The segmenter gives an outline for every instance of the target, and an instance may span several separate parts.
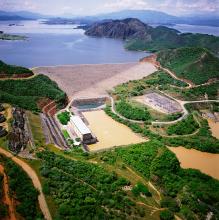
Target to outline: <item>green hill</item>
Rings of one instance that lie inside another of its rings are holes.
[[[63,104],[65,102],[66,96],[64,92],[58,88],[57,84],[49,79],[47,76],[42,75],[38,75],[35,77],[30,79],[20,80],[0,80],[0,102],[3,103],[8,103],[33,111],[39,111],[39,109],[37,103],[41,98],[48,98],[54,100],[56,100],[59,104]]]
[[[203,47],[208,49],[211,51],[216,54],[219,52],[219,37],[213,36],[214,35],[203,34],[183,33],[181,34],[176,30],[161,26],[156,27],[152,29],[151,28],[150,37],[140,37],[142,38],[137,37],[130,39],[127,40],[125,47],[130,50],[143,50],[150,51],[154,52],[166,49],[173,49],[183,47]]]
[[[87,27],[85,34],[89,36],[102,37],[121,39],[126,41],[125,48],[131,50],[135,50],[158,51],[165,49],[173,49],[183,47],[203,47],[208,49],[216,54],[219,52],[219,37],[211,35],[206,34],[180,33],[177,29],[170,28],[163,26],[152,27],[135,18],[128,18],[121,20],[107,20],[95,23]]]
[[[219,58],[216,57],[206,49],[202,48],[188,47],[184,48],[181,48],[169,50],[165,50],[158,53],[158,60],[161,64],[164,67],[168,68],[173,71],[175,72],[175,73],[178,77],[187,79],[198,85],[201,84],[206,83],[208,80],[217,78],[218,80],[219,78]]]
[[[18,75],[22,75],[29,76],[33,75],[33,72],[29,69],[23,67],[11,65],[9,65],[5,63],[0,60],[0,77],[4,75],[4,76],[9,77]]]

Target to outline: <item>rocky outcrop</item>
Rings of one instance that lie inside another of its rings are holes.
[[[128,19],[120,20],[111,20],[105,21],[91,25],[86,31],[85,34],[89,36],[104,37],[114,38],[118,39],[137,38],[149,38],[150,40],[150,33],[152,29],[153,28],[145,24],[139,20],[134,18],[126,18]]]

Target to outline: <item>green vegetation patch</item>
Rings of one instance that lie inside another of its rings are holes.
[[[124,100],[120,100],[122,101],[116,102],[116,111],[122,115],[123,116],[129,119],[135,120],[139,120],[146,121],[150,120],[151,116],[146,107],[143,107],[135,106],[132,104]]]
[[[173,78],[173,77],[166,73],[162,71],[158,71],[156,75],[150,79],[149,79],[145,82],[149,85],[156,85],[160,87],[162,87],[162,89],[164,89],[169,85],[167,84],[172,85],[179,87],[185,87],[188,85],[184,82]]]
[[[196,170],[188,169],[182,169],[174,153],[168,150],[161,142],[155,141],[151,141],[146,143],[134,145],[126,148],[117,148],[111,152],[104,153],[104,162],[107,163],[108,161],[105,157],[109,157],[111,161],[121,160],[122,159],[124,163],[130,166],[134,169],[141,175],[155,184],[162,192],[165,197],[161,202],[162,207],[166,208],[172,212],[176,213],[180,212],[184,217],[186,219],[205,219],[206,215],[211,211],[213,212],[215,217],[219,215],[218,207],[219,197],[219,181],[216,180]],[[186,213],[185,210],[189,210]],[[188,213],[189,217],[186,216]]]
[[[207,120],[202,120],[200,121],[201,125],[197,134],[190,136],[182,137],[178,137],[170,138],[172,137],[166,138],[162,138],[163,142],[164,143],[169,146],[174,146],[178,147],[179,146],[183,146],[189,149],[192,148],[205,152],[215,153],[219,153],[219,140],[212,136]]]
[[[9,75],[22,75],[20,74],[24,75],[23,74],[33,75],[33,72],[29,69],[23,67],[11,65],[9,65],[5,63],[0,60],[0,77],[1,75],[2,74],[11,76]],[[0,37],[1,39],[1,34]]]
[[[201,47],[206,48],[213,52],[217,54],[219,50],[219,37],[211,35],[206,34],[202,34],[184,33],[180,34],[177,30],[169,28],[163,26],[159,26],[157,27],[152,29],[144,36],[146,37],[134,37],[126,41],[126,46],[125,44],[126,49],[133,50],[139,50],[150,51],[154,52],[166,49],[172,49],[184,47]]]
[[[143,212],[139,212],[134,202],[130,199],[128,195],[121,187],[131,184],[126,179],[118,177],[114,172],[110,173],[105,170],[100,166],[90,163],[79,161],[70,160],[47,151],[38,153],[38,157],[42,160],[41,174],[45,178],[46,184],[44,187],[44,192],[51,196],[54,200],[58,208],[55,216],[59,219],[126,219],[134,214],[137,218]]]
[[[32,133],[35,145],[38,147],[42,146],[45,142],[45,138],[42,127],[41,120],[39,114],[35,113],[35,114],[29,111],[26,111],[26,112],[30,126]]]
[[[62,130],[63,135],[65,139],[71,138],[70,137],[70,136],[67,130]]]
[[[136,196],[138,196],[142,194],[142,195],[147,196],[152,196],[152,195],[146,186],[140,182],[138,182],[132,189],[132,193]]]
[[[0,31],[0,40],[25,40],[27,37],[20,35],[13,35],[9,34],[1,33],[3,31]]]
[[[57,84],[49,79],[49,77],[42,75],[38,75],[35,77],[30,79],[20,80],[7,80],[1,81],[0,79],[0,102],[9,103],[13,105],[16,105],[22,108],[33,111],[39,111],[39,109],[37,105],[37,102],[42,98],[48,98],[54,100],[59,104],[65,103],[66,95],[62,90],[60,90]]]
[[[173,213],[171,211],[167,210],[164,210],[160,212],[160,219],[163,220],[171,220],[175,219]]]
[[[210,53],[207,49],[201,48],[189,47],[185,47],[187,48],[182,48],[171,50],[165,50],[158,53],[158,60],[161,64],[162,66],[166,67],[175,72],[175,74],[179,77],[187,79],[191,81],[196,84],[201,84],[205,83],[210,79],[217,78],[218,80],[219,76],[219,58]]]
[[[70,120],[71,114],[70,112],[66,111],[59,113],[57,116],[59,120],[62,125],[67,125]]]
[[[194,120],[193,115],[189,115],[188,117],[175,124],[172,125],[167,128],[167,134],[170,135],[185,135],[194,133],[199,127],[199,124]]]

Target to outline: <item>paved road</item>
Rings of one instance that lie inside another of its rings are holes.
[[[1,148],[0,149],[0,154],[2,154],[7,157],[14,161],[17,164],[26,172],[31,179],[35,188],[39,191],[39,195],[38,197],[40,208],[43,214],[45,219],[48,220],[52,220],[52,218],[48,207],[46,201],[45,197],[42,191],[42,187],[38,177],[34,170],[26,163],[20,159],[16,157],[9,152]]]

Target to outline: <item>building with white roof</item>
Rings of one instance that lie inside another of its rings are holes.
[[[92,134],[90,130],[82,120],[79,116],[71,116],[69,124],[70,124],[70,125],[73,129],[77,136],[84,142],[88,141],[92,139],[93,139]]]

